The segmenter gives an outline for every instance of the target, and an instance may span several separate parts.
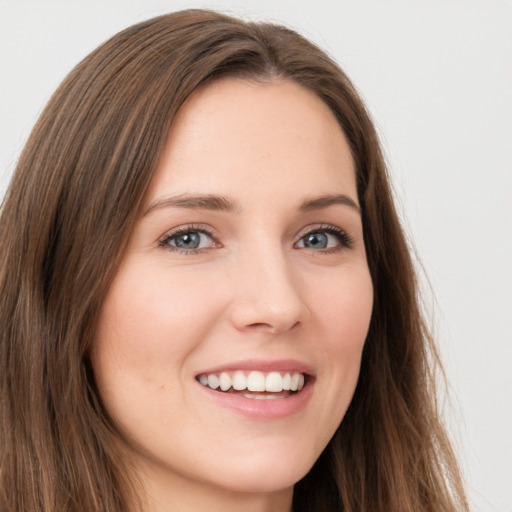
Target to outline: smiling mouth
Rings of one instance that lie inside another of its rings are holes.
[[[249,399],[264,400],[281,399],[288,398],[297,394],[302,390],[307,381],[307,375],[299,372],[281,372],[275,371],[269,372],[251,371],[249,372],[239,371],[233,372],[226,372],[202,374],[198,375],[196,379],[202,385],[218,392],[237,394]]]

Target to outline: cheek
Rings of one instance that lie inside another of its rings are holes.
[[[184,272],[171,274],[158,266],[136,265],[133,260],[119,270],[103,303],[91,357],[96,383],[102,402],[112,418],[129,439],[137,438],[133,432],[150,430],[146,422],[147,417],[166,426],[168,421],[164,414],[154,412],[162,410],[162,403],[170,407],[173,403],[183,401],[184,395],[180,382],[186,369],[185,364],[187,357],[200,343],[209,327],[206,312],[212,309],[211,300],[200,284],[201,280],[193,280]],[[179,423],[179,408],[173,413],[173,420]],[[166,431],[173,433],[173,429],[169,427]],[[203,312],[200,318],[197,311]]]
[[[368,331],[373,305],[373,288],[370,275],[365,265],[360,268],[350,269],[350,271],[343,271],[341,276],[337,279],[331,279],[325,283],[323,289],[312,295],[311,303],[315,309],[323,327],[327,333],[326,338],[332,346],[332,350],[352,350],[361,351]]]
[[[338,411],[332,416],[334,423],[339,422],[343,416],[349,404],[356,386],[360,368],[362,352],[368,331],[372,312],[373,300],[373,289],[368,270],[364,267],[359,270],[347,273],[339,279],[334,281],[337,285],[326,283],[324,293],[319,293],[313,298],[319,320],[318,325],[318,353],[323,359],[325,367],[330,369],[330,379],[325,384],[325,394],[332,402],[332,411]]]
[[[113,282],[103,304],[91,357],[96,381],[102,400],[112,416],[123,422],[137,424],[141,418],[150,415],[155,404],[164,397],[171,387],[175,390],[172,396],[177,400],[183,399],[179,383],[187,369],[186,364],[187,358],[206,337],[217,317],[216,301],[212,299],[213,294],[205,293],[204,279],[193,279],[185,272],[173,273],[172,278],[166,277],[169,273],[155,266],[149,269],[131,264],[120,271]],[[134,417],[126,421],[125,416],[130,415],[132,408]]]
[[[163,364],[175,363],[198,343],[216,316],[216,302],[210,293],[204,293],[208,285],[197,273],[192,277],[186,272],[167,272],[157,267],[150,269],[132,265],[133,271],[127,272],[120,272],[114,281],[103,304],[97,339],[97,343],[116,352],[116,359],[125,359],[126,364],[132,361],[135,368],[144,368],[144,362],[159,361]]]

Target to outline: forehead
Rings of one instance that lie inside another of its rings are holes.
[[[170,189],[174,192],[188,192],[199,187],[201,192],[229,194],[232,187],[237,193],[241,184],[250,185],[255,193],[259,187],[280,188],[280,183],[288,186],[290,180],[310,186],[314,183],[320,192],[330,193],[334,189],[355,189],[355,173],[349,146],[339,124],[330,110],[314,93],[291,81],[279,81],[266,83],[237,79],[226,79],[211,83],[195,91],[180,108],[174,120],[152,184],[152,194]]]

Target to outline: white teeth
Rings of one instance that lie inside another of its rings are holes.
[[[264,394],[266,395],[260,395],[254,394],[246,393],[242,395],[246,398],[258,400],[274,400],[280,398],[277,396]]]
[[[213,389],[217,389],[218,388],[220,384],[219,379],[216,375],[212,374],[208,375],[208,386]]]
[[[281,392],[283,388],[282,382],[283,380],[279,372],[272,372],[267,375],[265,382],[265,391],[270,392]]]
[[[241,372],[236,372],[233,377],[232,381],[232,385],[234,390],[243,390],[247,388],[247,379],[243,373]]]
[[[305,376],[301,373],[292,373],[288,372],[283,375],[281,372],[275,371],[265,374],[259,371],[252,371],[247,375],[242,371],[236,371],[233,375],[228,372],[222,372],[219,374],[202,374],[198,377],[198,381],[205,386],[215,390],[220,388],[221,391],[226,392],[232,389],[235,391],[246,391],[261,393],[265,392],[268,394],[259,395],[249,394],[242,394],[248,398],[254,398],[259,399],[259,397],[279,398],[271,394],[286,391],[294,392],[303,390],[305,382]]]
[[[286,373],[282,380],[282,389],[285,390],[290,390],[291,378],[291,377],[290,373]]]
[[[220,376],[220,388],[222,391],[226,391],[231,388],[232,384],[232,383],[231,379],[227,373],[223,372]]]
[[[300,374],[295,373],[291,378],[290,389],[292,391],[297,391],[298,389],[299,380]]]
[[[263,373],[258,371],[252,371],[249,375],[247,381],[247,389],[250,391],[256,391],[258,392],[265,391],[265,377]]]

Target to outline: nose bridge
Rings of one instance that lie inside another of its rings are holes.
[[[234,293],[233,302],[233,321],[238,329],[260,329],[275,333],[285,332],[302,321],[307,310],[301,291],[300,285],[289,257],[280,243],[267,243],[254,245],[248,250],[244,250],[240,255],[233,282]]]

